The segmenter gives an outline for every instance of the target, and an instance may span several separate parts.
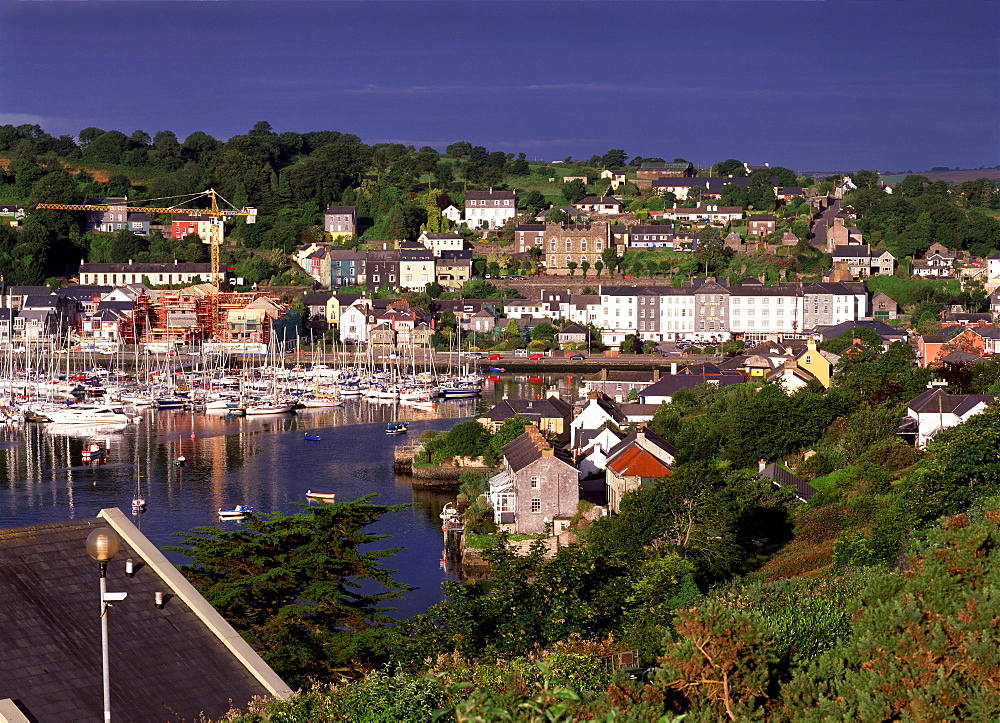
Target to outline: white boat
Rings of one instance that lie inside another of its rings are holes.
[[[330,493],[314,492],[310,490],[306,493],[306,498],[329,503],[335,503],[335,493]]]
[[[46,418],[53,423],[62,424],[90,424],[123,423],[138,421],[140,417],[127,414],[121,406],[97,404],[77,404],[58,410],[50,410],[45,413]]]
[[[263,415],[287,413],[292,411],[294,407],[293,403],[261,403],[246,406],[245,415]]]
[[[304,397],[300,400],[302,405],[306,408],[329,408],[343,406],[344,402],[340,399],[329,395],[316,395]]]
[[[253,509],[252,507],[243,505],[236,505],[236,507],[230,510],[224,510],[220,508],[218,511],[218,516],[222,519],[243,519],[247,513],[252,513]]]

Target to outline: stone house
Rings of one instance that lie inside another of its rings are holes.
[[[872,317],[881,320],[897,318],[899,311],[899,305],[894,299],[883,292],[879,291],[872,296],[871,303]]]
[[[855,227],[846,225],[844,217],[836,216],[827,230],[827,252],[831,252],[835,247],[839,246],[858,245],[863,243],[863,234]]]
[[[608,242],[609,225],[604,222],[596,222],[588,225],[578,224],[563,225],[547,223],[544,236],[544,262],[548,273],[566,275],[570,273],[570,263],[575,263],[582,274],[582,262],[587,261],[592,271],[597,260],[601,260],[601,255]]]
[[[576,513],[579,500],[579,471],[569,460],[564,450],[555,447],[546,440],[536,426],[530,424],[523,434],[503,447],[503,471],[490,480],[490,497],[497,524],[518,534],[557,534],[567,529],[572,518]]]
[[[452,251],[444,250],[436,261],[435,266],[435,272],[437,283],[446,288],[454,290],[460,289],[472,276],[472,270],[473,258],[471,250]]]

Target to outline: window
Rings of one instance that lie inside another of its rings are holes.
[[[530,485],[531,489],[540,489],[540,478],[537,474],[530,477]],[[550,420],[550,424],[552,423]]]
[[[530,508],[532,513],[541,513],[541,498],[532,498],[530,504]]]
[[[581,246],[580,250],[583,254],[587,252],[587,240],[585,239],[581,239]]]
[[[572,241],[571,239],[567,239],[565,243],[565,251],[568,253],[572,251]]]
[[[550,251],[555,252],[557,248],[557,241],[553,239],[553,240],[550,241]]]

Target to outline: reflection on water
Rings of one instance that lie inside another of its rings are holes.
[[[157,547],[177,543],[172,533],[209,525],[232,530],[239,522],[220,522],[216,511],[244,503],[260,511],[297,512],[306,502],[306,490],[336,492],[338,502],[376,493],[376,504],[413,503],[410,507],[382,518],[370,531],[390,535],[375,547],[406,547],[387,562],[400,581],[418,588],[396,604],[401,616],[422,611],[441,598],[440,583],[448,575],[441,567],[442,534],[439,513],[455,492],[416,488],[393,478],[392,450],[415,439],[426,429],[447,430],[459,418],[470,417],[490,407],[506,393],[512,398],[542,395],[544,386],[506,377],[497,382],[487,382],[482,400],[453,400],[440,403],[433,413],[400,406],[351,400],[339,408],[301,410],[294,414],[242,417],[175,411],[144,410],[142,422],[115,427],[42,424],[30,424],[20,428],[0,427],[0,528],[92,517],[102,508],[117,507],[128,513],[138,483],[148,504],[147,512],[132,518]],[[88,441],[101,441],[109,450],[108,461],[102,464],[82,464],[81,452]],[[409,435],[389,436],[383,433],[386,422],[408,420]],[[548,381],[559,386],[564,398],[577,393],[575,381],[562,378]],[[306,432],[322,431],[320,442],[303,439]],[[173,467],[172,461],[183,454],[185,467]],[[179,553],[166,553],[173,562],[184,561]]]

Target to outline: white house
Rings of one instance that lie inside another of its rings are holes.
[[[576,450],[581,433],[585,430],[599,430],[608,422],[623,426],[627,425],[627,420],[624,414],[615,402],[609,396],[596,392],[588,392],[588,403],[570,423],[570,447]]]
[[[923,448],[942,430],[955,426],[984,411],[989,404],[998,398],[992,395],[957,395],[949,394],[938,385],[920,394],[908,403],[906,414],[899,427],[899,435],[912,438],[916,447]]]
[[[507,221],[515,217],[517,208],[516,191],[491,191],[467,191],[465,199],[465,222],[471,228],[476,229],[480,228],[493,229],[501,228]]]
[[[367,326],[368,314],[367,300],[360,300],[342,311],[340,319],[340,333],[341,341],[359,343],[365,343],[368,339],[368,330]]]
[[[418,237],[417,241],[422,244],[431,251],[434,257],[441,257],[443,251],[460,251],[464,249],[464,238],[459,233],[432,233],[424,232]]]

